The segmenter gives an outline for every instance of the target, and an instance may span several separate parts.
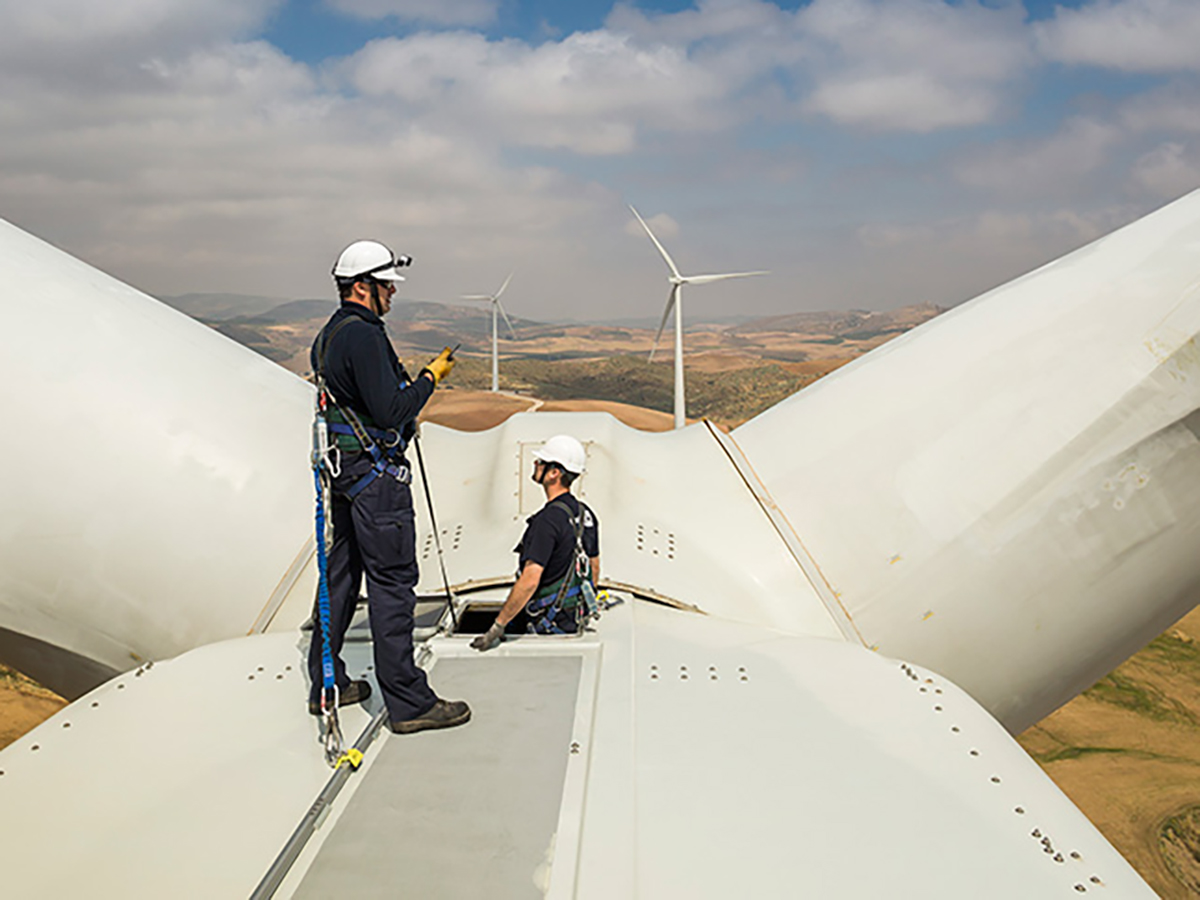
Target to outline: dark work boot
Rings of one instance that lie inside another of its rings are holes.
[[[371,694],[371,686],[366,680],[352,680],[345,688],[340,690],[338,696],[338,706],[342,707],[365,701]],[[313,715],[321,715],[320,699],[315,701],[309,700],[309,712]]]
[[[409,720],[389,723],[392,731],[398,734],[409,734],[425,730],[446,728],[464,724],[470,719],[471,713],[469,706],[465,701],[449,701],[439,698],[431,709],[422,715]]]

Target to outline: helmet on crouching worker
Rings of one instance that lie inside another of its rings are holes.
[[[568,487],[580,475],[584,472],[586,460],[586,452],[582,444],[570,435],[558,435],[551,438],[533,453],[534,460],[544,464],[541,478],[536,479],[541,483],[544,479],[546,471],[552,466],[560,470],[563,487]]]

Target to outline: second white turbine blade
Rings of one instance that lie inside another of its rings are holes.
[[[769,274],[769,271],[759,271],[732,273],[689,276],[682,278],[686,283],[693,284],[701,284],[734,278],[755,276]]]
[[[508,327],[514,339],[516,339],[516,335],[515,330],[507,314],[499,300],[495,299],[496,306]]]
[[[667,263],[671,272],[675,278],[681,278],[679,271],[669,254],[653,233],[634,207],[630,205],[631,210]]]
[[[672,285],[669,296],[660,325],[656,334],[649,357],[648,361],[652,362],[660,339],[668,319],[676,303],[679,285]]]

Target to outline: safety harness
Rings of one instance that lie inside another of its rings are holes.
[[[328,432],[336,436],[335,446],[339,452],[338,461],[327,458],[326,464],[332,474],[337,475],[340,471],[340,449],[364,450],[372,457],[372,468],[344,493],[352,501],[379,476],[388,475],[405,484],[411,483],[411,471],[402,458],[408,444],[397,429],[378,429],[372,420],[369,425],[350,407],[341,405],[325,385],[324,374],[327,348],[332,339],[339,331],[353,320],[346,317],[327,333],[323,332],[318,338],[317,365],[315,373],[319,404],[325,409]]]
[[[566,572],[561,578],[549,584],[541,586],[526,605],[525,610],[531,621],[529,627],[530,633],[551,634],[562,634],[567,633],[555,623],[560,610],[575,610],[580,627],[598,611],[595,589],[592,580],[590,560],[583,546],[583,504],[578,515],[572,513],[569,505],[559,498],[549,504],[547,508],[557,507],[565,511],[572,527],[575,541],[573,559]],[[583,609],[580,613],[581,599]]]
[[[316,389],[311,460],[316,493],[315,538],[318,566],[318,621],[322,646],[322,688],[320,699],[324,753],[327,763],[337,769],[344,761],[358,767],[352,751],[348,754],[341,753],[343,740],[338,717],[339,700],[331,644],[331,618],[328,579],[328,551],[330,536],[325,509],[332,490],[332,478],[340,474],[340,452],[343,447],[349,450],[363,449],[371,455],[372,469],[345,492],[352,502],[375,478],[387,474],[406,484],[412,480],[409,468],[401,461],[406,443],[395,429],[381,430],[365,424],[351,408],[341,406],[327,389],[324,378],[326,349],[333,336],[352,320],[344,319],[327,334],[323,331],[319,339],[315,372]]]

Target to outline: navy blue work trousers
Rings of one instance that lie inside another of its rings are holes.
[[[351,623],[362,579],[365,572],[376,677],[392,722],[416,718],[431,709],[437,699],[423,671],[415,664],[413,634],[416,584],[419,572],[415,554],[415,520],[410,487],[385,474],[375,478],[351,501],[345,494],[372,466],[368,453],[343,454],[340,475],[333,480],[330,516],[334,535],[328,557],[331,645],[339,690],[350,683],[341,654],[345,634]],[[315,628],[308,658],[313,700],[317,700],[323,684],[320,620],[314,617]]]

